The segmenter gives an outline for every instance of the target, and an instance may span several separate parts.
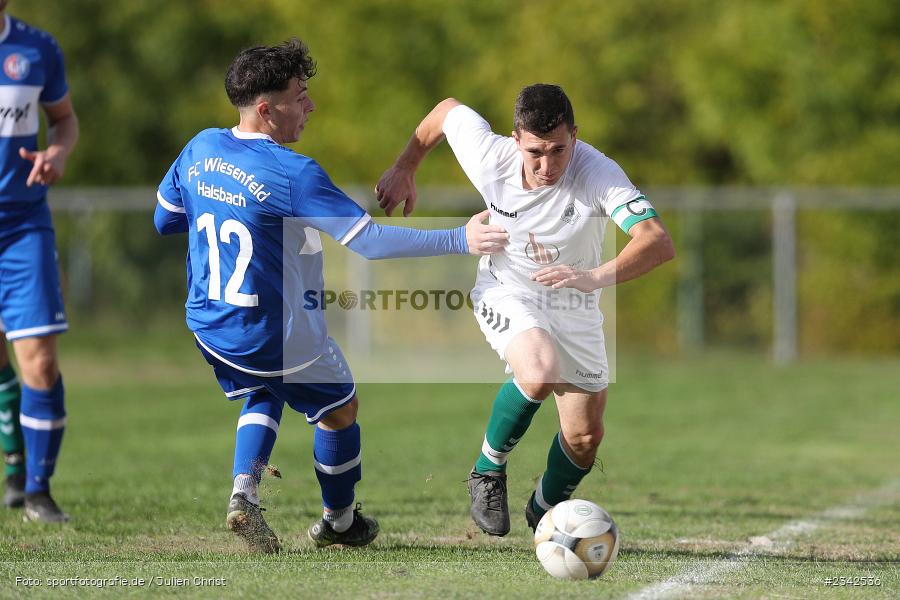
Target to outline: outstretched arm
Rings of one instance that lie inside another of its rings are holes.
[[[533,280],[546,286],[556,288],[574,288],[584,292],[589,292],[637,278],[663,263],[674,258],[675,253],[671,238],[659,218],[651,218],[634,224],[628,233],[633,237],[615,258],[594,269],[584,271],[576,269],[568,265],[562,265],[544,268],[530,275]]]
[[[403,151],[392,165],[381,177],[375,188],[379,205],[389,217],[397,205],[404,204],[403,213],[405,217],[410,215],[415,207],[416,197],[415,173],[419,165],[426,155],[444,139],[443,128],[444,120],[450,110],[462,103],[453,98],[447,98],[436,105],[418,126]]]
[[[348,248],[370,260],[392,258],[437,256],[449,254],[469,254],[478,255],[491,254],[501,251],[508,242],[508,235],[502,227],[482,223],[488,216],[488,210],[473,216],[465,226],[446,230],[422,230],[404,227],[385,226],[370,222],[351,240],[347,244]]]

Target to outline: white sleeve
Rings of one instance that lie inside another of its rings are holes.
[[[640,191],[634,185],[616,162],[604,156],[603,161],[591,179],[593,188],[592,193],[603,213],[610,217],[626,234],[634,224],[657,215],[652,205]]]
[[[511,138],[499,135],[492,132],[489,124],[477,113],[465,105],[458,105],[448,112],[443,123],[443,131],[460,165],[475,187],[480,189],[485,184],[497,179],[499,173],[513,160],[516,150],[515,141]]]

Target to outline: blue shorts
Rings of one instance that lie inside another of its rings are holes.
[[[336,342],[329,337],[326,352],[302,371],[302,379],[293,374],[290,382],[281,377],[261,377],[244,372],[217,359],[197,343],[198,348],[213,369],[218,382],[229,400],[243,400],[256,395],[270,393],[297,411],[305,414],[307,422],[314,425],[327,415],[352,401],[356,393],[356,387],[345,358]]]
[[[38,205],[23,219],[17,219],[15,225],[0,219],[0,317],[7,339],[12,340],[30,337],[38,337],[62,332],[68,329],[62,294],[54,231],[49,225],[49,209],[45,202]],[[28,226],[29,222],[34,223],[33,227]]]

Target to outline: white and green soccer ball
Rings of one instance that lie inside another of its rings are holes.
[[[549,574],[560,579],[585,579],[601,577],[616,558],[619,546],[619,536],[617,527],[608,512],[596,504],[585,500],[573,499],[557,504],[542,517],[535,530],[534,541],[537,558]]]

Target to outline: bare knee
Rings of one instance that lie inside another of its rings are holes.
[[[29,338],[15,341],[14,345],[21,373],[22,379],[27,386],[34,389],[45,390],[51,389],[56,383],[59,377],[59,368],[55,336],[47,338]]]
[[[21,363],[22,377],[26,385],[34,389],[48,390],[52,388],[56,383],[59,377],[59,371],[58,362],[55,356],[42,354],[35,357],[28,363]]]
[[[318,426],[323,429],[328,430],[338,430],[347,428],[355,423],[358,411],[358,401],[355,395],[351,402],[330,413],[319,421]]]
[[[602,441],[604,433],[604,429],[602,423],[592,427],[567,433],[563,436],[566,444],[576,460],[582,466],[587,466],[591,464],[596,456],[597,450]]]
[[[533,379],[522,381],[516,375],[516,381],[519,385],[519,387],[525,395],[536,400],[542,400],[548,396],[553,390],[553,383],[542,381],[539,379]]]
[[[516,382],[522,391],[528,396],[536,400],[543,400],[552,393],[559,379],[560,370],[558,360],[554,352],[546,352],[531,357],[515,370],[515,376]]]
[[[552,392],[559,380],[560,369],[558,356],[553,342],[546,331],[538,328],[534,328],[520,333],[509,343],[504,356],[514,372],[516,382],[521,390],[529,397],[536,400],[543,400]]]

